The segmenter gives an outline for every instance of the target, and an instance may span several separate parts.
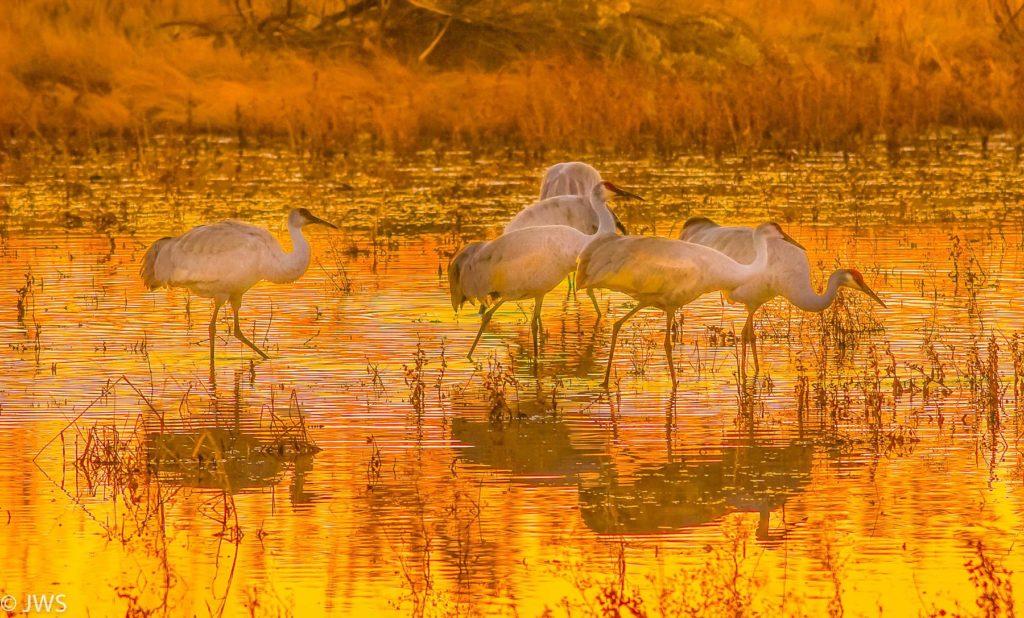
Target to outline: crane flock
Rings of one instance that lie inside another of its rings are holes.
[[[831,305],[842,287],[856,290],[885,305],[856,269],[837,269],[830,275],[825,292],[819,295],[812,286],[807,251],[775,222],[766,222],[752,228],[721,226],[705,217],[690,218],[677,239],[630,235],[607,203],[616,198],[643,199],[605,179],[586,162],[565,162],[545,170],[539,199],[516,214],[495,239],[470,242],[453,255],[447,271],[451,305],[457,313],[465,303],[480,305],[481,321],[466,357],[470,359],[493,316],[506,301],[534,300],[531,330],[534,362],[539,362],[543,332],[542,313],[544,297],[568,277],[575,275],[577,287],[588,292],[599,319],[602,315],[593,290],[605,289],[632,297],[637,303],[613,324],[603,385],[609,385],[618,335],[624,323],[644,308],[658,308],[666,314],[664,349],[673,387],[678,383],[673,354],[672,328],[677,310],[706,294],[717,291],[748,309],[742,331],[739,376],[746,377],[747,347],[752,351],[755,375],[760,370],[753,316],[762,305],[780,295],[802,311],[821,312]],[[286,219],[293,249],[286,252],[270,232],[234,219],[196,227],[180,236],[159,239],[145,252],[140,274],[147,288],[180,287],[214,301],[209,330],[210,369],[213,376],[216,347],[216,323],[221,307],[229,300],[233,311],[233,335],[265,360],[270,357],[242,332],[239,316],[243,294],[259,282],[290,283],[302,276],[309,266],[311,250],[302,228],[312,223],[337,228],[303,208],[294,208]]]

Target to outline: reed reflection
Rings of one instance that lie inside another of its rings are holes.
[[[231,396],[223,397],[216,393],[183,396],[181,409],[188,411],[173,418],[166,414],[149,413],[142,419],[148,471],[164,482],[191,488],[222,490],[231,493],[280,484],[287,470],[293,472],[288,491],[294,505],[312,502],[316,497],[304,489],[305,475],[312,469],[314,456],[320,451],[308,434],[302,412],[294,396],[283,411],[268,406],[254,407],[244,402],[241,385],[242,372],[236,372]]]

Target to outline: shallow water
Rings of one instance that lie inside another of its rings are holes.
[[[1023,461],[1020,444],[1024,370],[1011,349],[1024,321],[1024,232],[1021,227],[1022,171],[1006,148],[982,154],[952,141],[909,151],[896,168],[873,158],[812,157],[600,162],[606,176],[649,199],[618,208],[634,232],[676,234],[687,216],[698,213],[741,224],[774,217],[809,249],[819,285],[836,265],[857,266],[889,305],[885,310],[852,293],[824,316],[806,315],[777,301],[759,319],[763,376],[740,390],[733,338],[746,314],[712,294],[682,311],[675,351],[682,381],[673,396],[661,352],[662,315],[643,311],[623,332],[612,392],[600,388],[611,324],[560,286],[545,304],[542,362],[532,365],[529,306],[509,304],[496,316],[472,363],[463,359],[479,321],[472,311],[453,316],[442,271],[452,251],[468,240],[487,237],[535,193],[543,164],[462,155],[372,156],[309,160],[274,149],[170,142],[143,152],[15,153],[4,161],[0,272],[0,542],[7,550],[0,591],[14,595],[63,593],[72,615],[156,611],[174,615],[363,615],[373,612],[556,615],[632,607],[654,614],[762,612],[816,615],[841,606],[849,616],[975,609],[985,583],[969,570],[982,553],[997,564],[994,590],[1023,589],[1023,556],[1014,549],[1024,522]],[[284,238],[284,212],[297,204],[341,225],[342,231],[311,230],[314,266],[294,285],[256,287],[245,296],[242,326],[273,358],[262,362],[229,335],[227,318],[221,320],[215,380],[208,375],[208,302],[177,291],[145,292],[136,274],[147,245],[202,221],[234,216],[261,223]],[[600,303],[615,317],[630,307],[628,298],[604,292]]]

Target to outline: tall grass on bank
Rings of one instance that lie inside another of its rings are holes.
[[[968,130],[983,140],[991,132],[1007,132],[1018,141],[1024,133],[1024,48],[989,0],[895,0],[889,3],[766,0],[708,4],[684,0],[678,6],[711,24],[709,38],[722,29],[713,54],[695,42],[692,49],[668,49],[655,39],[639,52],[622,53],[623,43],[610,35],[606,47],[576,44],[571,32],[558,47],[521,50],[499,66],[484,67],[467,56],[458,64],[433,65],[403,57],[377,37],[294,47],[283,34],[276,45],[222,33],[243,31],[248,2],[181,0],[38,0],[8,5],[0,17],[0,138],[86,138],[110,134],[144,138],[155,133],[187,131],[271,136],[289,140],[295,147],[329,150],[354,144],[399,150],[432,146],[481,148],[514,147],[533,149],[702,150],[713,154],[768,148],[854,149],[881,138],[897,153],[900,144],[932,131],[948,128]],[[712,19],[728,13],[729,23],[742,23],[754,45]],[[279,3],[270,1],[247,10],[272,14]],[[355,4],[326,1],[321,13]]]

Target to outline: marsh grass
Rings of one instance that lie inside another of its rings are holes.
[[[422,415],[424,411],[427,384],[425,378],[425,370],[428,363],[427,356],[421,341],[417,340],[412,364],[403,364],[404,382],[410,392],[409,401],[417,415]]]
[[[99,396],[42,449],[40,453],[57,440],[66,445],[68,432],[74,436],[72,464],[91,493],[100,488],[111,491],[113,496],[124,495],[126,503],[139,504],[137,492],[162,475],[181,481],[190,480],[205,486],[208,482],[232,492],[234,475],[250,466],[262,466],[265,458],[289,459],[316,454],[319,450],[309,433],[296,392],[290,395],[287,408],[275,412],[272,404],[260,410],[257,417],[246,422],[257,422],[262,429],[241,429],[239,410],[231,412],[234,421],[224,426],[215,402],[208,412],[193,411],[195,395],[190,388],[182,394],[176,411],[177,419],[159,409],[127,377],[123,376],[106,384]],[[128,389],[141,399],[148,411],[119,421],[84,421],[85,415],[94,407],[112,400],[119,387]]]
[[[626,356],[629,362],[629,368],[627,375],[635,377],[643,377],[647,375],[648,367],[659,348],[656,337],[652,335],[652,331],[656,333],[656,329],[651,328],[652,321],[646,316],[632,320],[627,326],[625,336],[620,331],[620,338],[625,339],[619,345],[625,344]]]
[[[985,152],[990,134],[1005,130],[1019,142],[1024,122],[1024,105],[1020,104],[1019,40],[1008,40],[993,3],[986,1],[870,4],[829,1],[804,4],[799,11],[783,1],[734,3],[725,15],[697,2],[682,2],[663,17],[698,29],[683,41],[650,30],[652,20],[642,17],[646,4],[596,3],[577,31],[598,36],[551,36],[543,27],[560,16],[537,16],[537,29],[509,46],[498,62],[473,61],[502,47],[487,28],[467,38],[448,34],[428,63],[419,58],[440,17],[404,2],[386,2],[392,15],[420,15],[384,26],[386,13],[373,8],[357,18],[308,30],[301,20],[349,9],[345,2],[307,3],[281,2],[255,2],[251,11],[229,3],[182,0],[127,6],[111,0],[39,0],[11,6],[0,23],[0,110],[0,125],[7,134],[84,142],[111,132],[142,143],[165,131],[234,135],[241,147],[270,134],[284,138],[293,148],[332,157],[356,144],[388,149],[408,149],[444,143],[479,150],[521,147],[531,150],[604,148],[670,151],[695,148],[714,156],[757,149],[856,150],[876,140],[884,144],[891,162],[900,162],[905,144],[931,131],[951,126],[971,133]],[[420,51],[410,54],[409,45],[424,38]],[[596,18],[603,10],[619,19]]]
[[[226,419],[219,402],[188,387],[181,393],[176,411],[162,410],[125,375],[110,381],[87,407],[40,450],[40,454],[59,441],[65,466],[69,465],[74,473],[73,482],[58,485],[102,530],[108,540],[155,559],[158,566],[149,582],[114,585],[127,616],[167,615],[172,608],[179,574],[169,555],[169,515],[189,493],[200,492],[197,514],[215,525],[216,576],[211,584],[210,616],[222,616],[227,611],[241,544],[248,534],[241,525],[234,495],[254,485],[273,484],[283,466],[292,466],[320,451],[309,434],[297,394],[292,392],[284,409],[276,410],[272,404],[258,411],[243,412],[235,400]],[[116,409],[119,389],[134,395],[146,411],[104,420],[90,420],[91,413],[111,404]],[[260,542],[266,532],[260,529],[253,532]],[[258,418],[241,421],[255,413]]]
[[[371,390],[377,398],[381,398],[387,394],[387,389],[381,374],[379,363],[372,363],[367,356],[366,359],[366,373],[370,376]]]
[[[483,385],[486,395],[489,418],[494,421],[510,420],[519,416],[518,406],[520,381],[516,375],[513,366],[501,362],[496,353],[492,353],[487,360],[487,372],[483,377]]]
[[[980,539],[974,542],[976,554],[975,558],[964,565],[977,592],[976,604],[982,615],[988,618],[995,618],[1001,616],[1013,616],[1015,605],[1012,582],[1008,571],[986,551],[984,544]]]
[[[756,567],[756,551],[750,545],[754,530],[750,521],[742,517],[731,517],[720,524],[723,541],[704,546],[705,558],[699,565],[665,574],[653,579],[655,592],[644,593],[622,580],[605,584],[599,588],[596,599],[598,608],[614,611],[590,612],[594,615],[615,616],[664,616],[715,617],[768,615],[779,609],[761,595],[765,582]]]
[[[371,453],[366,466],[367,490],[372,491],[380,481],[383,462],[382,451],[375,438],[372,435],[367,437],[366,442],[371,448]]]
[[[351,240],[348,248],[343,249],[337,239],[332,235],[328,238],[327,245],[328,263],[331,267],[327,267],[317,258],[317,267],[324,273],[329,290],[337,294],[347,295],[353,292],[353,284],[345,266],[346,261],[358,256],[358,248]]]
[[[1014,401],[1015,408],[1018,415],[1024,410],[1024,340],[1019,332],[1014,332],[1010,340],[1008,345],[1012,360],[1012,369],[1013,373],[1012,378]]]
[[[973,609],[965,609],[958,604],[953,608],[941,608],[934,605],[926,610],[929,617],[949,616],[955,618],[966,618],[970,616],[980,616],[986,618],[998,618],[1015,616],[1015,600],[1012,582],[1012,573],[1006,570],[1001,560],[993,556],[992,548],[979,539],[971,539],[970,544],[974,555],[963,564],[968,578],[975,588],[975,600]]]

